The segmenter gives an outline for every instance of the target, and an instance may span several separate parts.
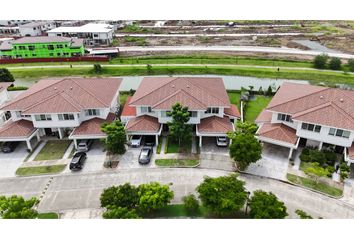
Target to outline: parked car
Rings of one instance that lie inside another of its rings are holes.
[[[227,137],[216,137],[216,145],[220,147],[227,147],[228,145],[228,141]]]
[[[78,145],[77,150],[77,151],[81,152],[85,152],[89,151],[93,143],[93,140],[91,139],[83,139],[85,140],[81,140]]]
[[[83,167],[83,165],[87,157],[87,156],[85,152],[77,152],[74,154],[69,166],[70,170],[74,171],[81,170]]]
[[[152,156],[153,150],[154,149],[150,146],[144,146],[141,150],[138,161],[141,164],[148,164],[150,161]]]
[[[6,153],[10,153],[14,151],[19,144],[19,142],[5,142],[2,146],[2,152]]]
[[[141,144],[142,140],[142,136],[140,135],[133,135],[131,139],[131,146],[134,147],[139,147]]]
[[[154,146],[155,144],[155,136],[153,135],[146,135],[148,136],[144,136],[144,145],[147,146]]]

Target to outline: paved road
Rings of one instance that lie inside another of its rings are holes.
[[[175,193],[175,197],[174,202],[179,202],[182,196],[194,191],[195,187],[202,181],[204,176],[208,176],[215,177],[228,174],[230,172],[210,169],[162,169],[156,168],[146,169],[117,170],[111,172],[82,174],[63,174],[54,177],[39,206],[39,211],[66,211],[72,209],[97,209],[99,206],[99,197],[102,189],[117,184],[121,184],[127,182],[134,184],[138,184],[153,181],[157,181],[164,184],[173,183],[171,187]],[[354,206],[339,200],[334,199],[300,188],[277,181],[254,176],[242,175],[242,179],[246,181],[246,187],[251,191],[258,189],[274,192],[288,206],[290,217],[295,217],[294,210],[299,208],[306,211],[315,217],[320,216],[326,218],[354,218]],[[39,196],[49,180],[50,176],[41,176],[43,177],[9,178],[0,180],[0,195],[20,194],[26,197],[35,196]]]

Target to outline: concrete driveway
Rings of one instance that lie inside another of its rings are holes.
[[[119,163],[117,168],[120,169],[142,168],[151,168],[156,166],[154,162],[157,156],[156,153],[156,145],[153,149],[153,153],[152,158],[149,164],[145,165],[143,165],[139,164],[138,160],[140,153],[142,147],[133,148],[129,146],[125,154],[120,157]]]
[[[245,172],[255,174],[255,175],[269,177],[277,179],[286,180],[286,176],[288,168],[289,162],[288,158],[289,150],[288,148],[278,146],[266,143],[264,143],[263,147],[263,151],[261,160],[257,161],[257,162],[250,165]]]
[[[214,137],[204,137],[203,136],[202,141],[201,153],[213,153],[225,155],[229,156],[229,148],[227,147],[218,147],[216,144],[216,138]]]
[[[14,152],[10,153],[6,153],[0,152],[0,178],[12,177],[16,176],[15,173],[16,171],[21,165],[29,153],[27,152],[27,148],[25,143],[20,143],[17,147]]]

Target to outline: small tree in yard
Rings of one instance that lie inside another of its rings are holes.
[[[206,177],[202,183],[197,187],[197,191],[204,207],[208,209],[212,213],[221,216],[229,216],[236,213],[243,207],[245,203],[247,198],[247,194],[244,186],[245,182],[237,179],[237,175],[233,174],[232,175],[219,177],[215,178]]]
[[[240,133],[255,134],[258,128],[258,126],[254,123],[248,122],[244,122],[238,121],[236,124],[236,133]]]
[[[122,207],[112,207],[103,213],[103,218],[108,219],[136,219],[140,218],[135,209],[130,209]]]
[[[333,56],[330,60],[329,64],[329,68],[333,70],[339,70],[341,67],[341,62],[340,58],[334,57]]]
[[[0,68],[0,82],[14,82],[15,80],[13,76],[9,70],[5,68]]]
[[[128,184],[130,183],[125,183],[127,184],[117,186],[113,186],[106,189],[102,192],[100,199],[101,203],[101,207],[111,208],[110,207],[110,206],[126,208],[131,209],[136,207],[139,201],[137,188],[135,186]]]
[[[272,88],[273,87],[269,86],[266,92],[267,97],[268,96],[271,96],[272,94]]]
[[[329,173],[328,169],[326,168],[321,167],[319,163],[317,162],[312,162],[309,167],[308,167],[304,170],[305,174],[306,174],[315,180],[316,185],[317,184],[320,177],[324,177],[328,175]]]
[[[139,185],[138,190],[139,201],[138,203],[139,209],[143,212],[151,212],[160,209],[168,205],[172,199],[173,199],[174,195],[173,191],[171,191],[168,185],[162,185],[156,182],[151,182],[153,183]]]
[[[123,125],[120,121],[116,120],[111,123],[103,123],[101,127],[101,131],[105,133],[106,133],[107,136],[104,142],[108,151],[115,154],[121,154],[125,153],[126,149],[125,150],[126,136],[125,129]]]
[[[94,72],[97,74],[101,74],[102,73],[102,69],[101,65],[96,63],[96,64],[93,65],[94,69]]]
[[[327,64],[328,59],[328,55],[324,54],[320,54],[322,55],[318,55],[314,58],[314,62],[313,63],[315,68],[321,69],[325,69]]]
[[[199,202],[197,198],[196,198],[194,194],[190,194],[190,195],[185,196],[182,198],[183,204],[184,202],[184,207],[188,213],[193,214],[197,213],[199,210]]]
[[[183,107],[180,103],[176,103],[176,104],[172,106],[172,111],[167,114],[168,116],[172,117],[172,121],[167,123],[169,127],[171,138],[178,143],[180,147],[182,141],[190,141],[192,136],[192,126],[186,123],[189,121],[190,117],[189,110],[188,112],[188,107]]]
[[[262,150],[262,146],[259,142],[255,137],[254,135],[248,133],[238,132],[240,133],[234,132],[228,134],[228,138],[232,139],[232,143],[229,148],[229,152],[232,159],[233,158],[236,163],[238,168],[241,170],[245,170],[250,164],[258,161],[261,157]]]
[[[148,75],[152,75],[153,73],[153,69],[151,65],[149,64],[146,65],[147,73]]]
[[[354,72],[354,59],[349,59],[348,62],[348,66],[350,71],[353,72]]]
[[[37,217],[38,216],[38,212],[32,208],[38,203],[38,199],[34,198],[28,199],[30,200],[25,200],[22,196],[18,196],[14,195],[10,197],[2,196],[0,196],[0,218],[7,219],[33,219]]]
[[[260,190],[253,192],[253,195],[250,200],[249,204],[251,211],[250,209],[250,214],[252,218],[259,219],[282,219],[288,216],[287,212],[287,209],[284,203],[278,200],[276,196],[272,193],[268,193]]]

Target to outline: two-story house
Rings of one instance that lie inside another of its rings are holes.
[[[29,150],[33,149],[33,138],[37,143],[43,135],[57,136],[61,139],[67,136],[69,139],[73,139],[76,147],[78,139],[98,139],[106,136],[100,129],[100,125],[105,121],[111,121],[115,118],[115,114],[119,103],[119,88],[122,80],[118,78],[67,78],[63,79],[49,79],[40,81],[2,107],[1,110],[11,112],[11,118],[0,130],[0,141],[25,141]]]
[[[260,126],[257,132],[260,141],[269,143],[289,148],[289,158],[292,157],[293,150],[298,148],[298,146],[312,146],[320,149],[328,147],[334,148],[336,152],[347,154],[350,149],[354,150],[352,146],[354,137],[354,91],[345,90],[334,88],[315,86],[304,84],[291,83],[285,82],[279,89],[267,107],[256,119],[256,123]]]
[[[9,94],[7,90],[7,88],[13,84],[12,82],[1,82],[0,85],[0,107],[5,104],[5,103],[9,101],[10,98]],[[6,111],[0,110],[0,126],[2,126],[9,118],[10,117],[9,114],[6,114]]]
[[[240,115],[236,107],[230,103],[222,78],[184,77],[145,77],[142,81],[137,90],[131,99],[129,97],[128,102],[124,108],[121,118],[126,124],[127,135],[155,135],[158,143],[158,137],[161,133],[163,129],[168,129],[167,123],[173,119],[167,114],[177,102],[189,108],[190,118],[188,124],[192,124],[195,130],[195,134],[199,137],[199,145],[202,146],[203,137],[211,137],[226,136],[226,133],[235,129],[233,123],[235,119],[239,119]]]

